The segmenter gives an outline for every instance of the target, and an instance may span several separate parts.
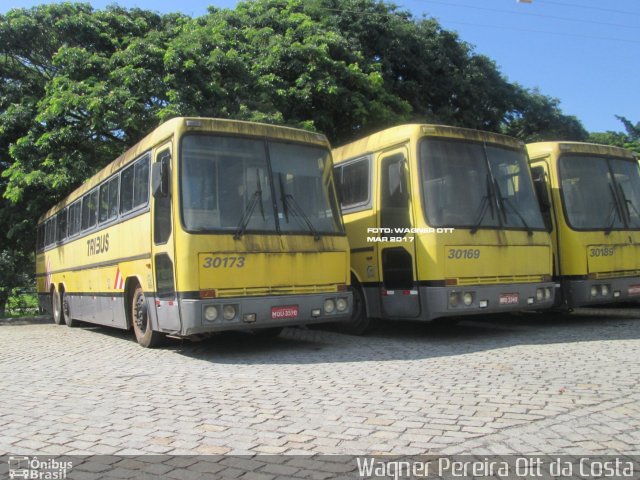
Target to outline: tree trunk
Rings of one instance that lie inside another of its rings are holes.
[[[3,291],[0,291],[0,318],[4,318],[5,317],[6,309],[6,305],[8,298],[8,293]]]

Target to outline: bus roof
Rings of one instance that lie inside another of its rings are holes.
[[[79,198],[116,172],[135,160],[155,146],[166,141],[176,133],[182,133],[190,131],[225,133],[236,135],[250,136],[313,144],[324,147],[330,148],[327,138],[322,134],[289,127],[235,120],[207,118],[201,117],[177,117],[163,123],[112,162],[88,179],[79,187],[41,216],[38,223],[51,216]]]
[[[591,143],[568,141],[554,141],[552,142],[540,142],[527,144],[528,153],[531,160],[552,155],[558,156],[564,153],[578,153],[625,158],[631,160],[637,159],[637,155],[629,150],[619,147]]]
[[[432,136],[452,138],[464,140],[485,142],[503,145],[520,149],[524,147],[524,143],[516,138],[495,133],[458,127],[430,124],[405,124],[383,130],[333,150],[334,162],[336,163],[396,145],[405,141],[425,136]]]

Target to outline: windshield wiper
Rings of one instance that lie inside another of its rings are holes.
[[[527,223],[522,215],[508,197],[504,197],[501,192],[498,182],[494,178],[494,185],[498,198],[498,203],[501,208],[504,224],[508,224],[506,216],[506,210],[503,206],[508,205],[513,211],[522,223],[529,236],[533,235],[533,231]]]
[[[616,186],[621,198],[622,198],[626,213],[627,217],[627,220],[630,225],[631,221],[631,212],[629,206],[632,208],[636,215],[636,216],[640,217],[640,213],[634,204],[633,201],[628,199],[623,189],[620,184],[616,182]]]
[[[527,223],[524,218],[521,214],[508,198],[504,197],[503,198],[501,194],[500,193],[501,199],[504,203],[505,204],[509,206],[520,220],[525,228],[529,236],[533,235],[533,231],[532,229]]]
[[[282,173],[279,173],[279,183],[281,194],[281,200],[283,207],[283,212],[288,223],[289,212],[294,216],[302,218],[303,222],[313,235],[316,241],[320,239],[320,235],[316,230],[308,217],[305,213],[302,208],[291,194],[286,194],[284,188],[284,181],[283,183]]]
[[[264,208],[262,198],[262,192],[259,174],[258,170],[256,169],[257,188],[252,197],[243,214],[237,227],[233,238],[236,240],[240,239],[250,222],[251,217],[259,201],[260,211],[264,222],[265,220]]]
[[[470,231],[471,234],[475,234],[480,226],[489,207],[491,211],[491,218],[494,218],[495,211],[494,210],[494,205],[491,200],[493,199],[493,194],[490,183],[490,175],[488,172],[486,175],[486,190],[485,194],[482,198],[482,201],[480,205],[476,219]]]
[[[612,204],[611,209],[607,217],[608,218],[613,214],[610,224],[604,229],[605,235],[609,235],[612,231],[615,223],[616,217],[616,213],[622,222],[622,216],[620,211],[617,197],[613,186],[609,183],[609,190],[611,194],[612,198]]]

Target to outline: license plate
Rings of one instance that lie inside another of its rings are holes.
[[[278,319],[297,318],[299,311],[298,305],[291,305],[289,306],[280,306],[271,308],[271,319]]]
[[[628,287],[628,295],[631,296],[636,296],[640,295],[640,285],[632,285]]]
[[[519,300],[519,294],[517,293],[506,293],[500,295],[499,302],[500,305],[507,305],[518,304]]]

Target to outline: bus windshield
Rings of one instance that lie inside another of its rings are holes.
[[[575,229],[601,229],[606,230],[631,228],[640,229],[640,174],[638,165],[630,160],[582,155],[566,155],[561,157],[559,165],[562,199],[569,225]]]
[[[423,203],[428,224],[434,227],[454,227],[475,229],[482,228],[500,228],[538,230],[544,229],[544,225],[535,196],[525,153],[499,146],[473,142],[427,137],[420,141],[420,166]]]
[[[318,234],[342,233],[343,229],[331,176],[330,152],[320,147],[246,138],[208,135],[186,135],[181,142],[181,159],[180,186],[182,217],[186,230],[193,232],[221,231],[236,232],[276,232]]]

